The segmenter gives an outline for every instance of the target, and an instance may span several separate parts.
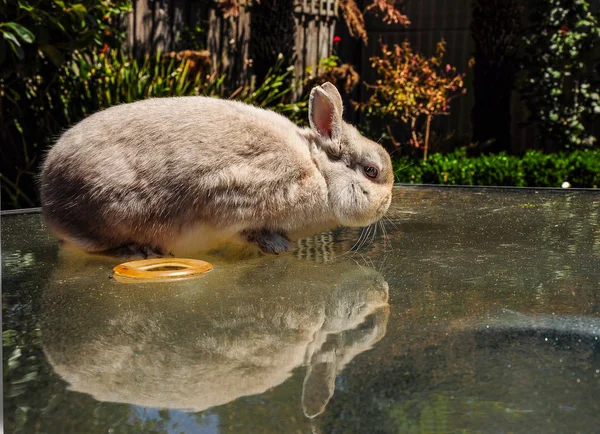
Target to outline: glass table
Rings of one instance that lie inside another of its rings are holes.
[[[112,278],[112,268],[123,260],[82,254],[60,247],[44,226],[40,212],[10,213],[2,215],[2,254],[4,417],[6,432],[41,433],[308,433],[501,432],[594,432],[600,425],[600,193],[595,191],[397,186],[389,213],[381,223],[365,229],[340,229],[298,241],[292,253],[278,257],[220,252],[197,257],[213,263],[215,269],[200,278],[180,281],[125,283]]]

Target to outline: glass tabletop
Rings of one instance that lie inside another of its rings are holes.
[[[591,191],[396,186],[389,213],[380,223],[364,229],[340,229],[298,241],[292,253],[277,257],[227,251],[197,256],[214,264],[214,270],[199,278],[179,281],[125,283],[112,277],[112,268],[124,260],[83,254],[59,246],[44,226],[40,213],[2,215],[2,255],[4,418],[6,432],[39,433],[309,433],[488,432],[594,432],[600,422],[600,193]]]

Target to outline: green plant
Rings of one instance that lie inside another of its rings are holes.
[[[365,103],[357,106],[370,114],[374,114],[384,119],[388,133],[396,148],[400,146],[392,135],[390,124],[399,119],[409,127],[410,137],[409,143],[412,148],[423,149],[423,159],[427,161],[431,120],[436,116],[449,114],[451,100],[465,93],[464,84],[464,74],[457,74],[456,68],[442,62],[446,44],[444,39],[437,44],[435,56],[428,58],[413,50],[408,41],[389,49],[387,45],[383,45],[381,57],[376,56],[371,58],[372,66],[380,76],[374,85],[366,84],[373,92],[371,98]],[[423,120],[425,122],[423,139],[418,122]]]
[[[270,109],[284,115],[296,123],[306,123],[308,114],[308,94],[294,101],[292,97],[294,92],[298,87],[303,85],[303,82],[294,83],[294,66],[286,66],[286,62],[282,55],[278,57],[274,65],[269,68],[264,79],[258,85],[242,86],[236,89],[232,92],[225,92],[221,88],[218,94],[213,95],[230,99],[234,99],[263,108]]]
[[[597,17],[591,13],[589,0],[532,0],[531,8],[529,36],[524,37],[526,48],[522,63],[522,74],[520,82],[520,89],[523,100],[531,112],[530,120],[540,125],[541,139],[553,142],[559,148],[567,148],[575,146],[591,145],[597,140],[591,133],[591,123],[600,113],[600,88],[598,84],[590,82],[589,78],[597,62],[591,61],[593,50],[600,45],[600,25]]]
[[[600,150],[576,150],[569,153],[545,154],[539,151],[529,151],[522,157],[508,155],[504,153],[484,155],[476,157],[468,157],[465,147],[448,154],[434,154],[425,162],[418,162],[405,157],[394,159],[396,181],[404,183],[428,184],[467,185],[542,187],[560,187],[566,181],[573,187],[600,188]]]
[[[319,69],[327,70],[331,70],[337,67],[341,64],[340,58],[336,55],[330,55],[329,57],[325,57],[320,59],[319,62]]]
[[[0,24],[0,32],[4,40],[0,41],[0,63],[4,63],[6,55],[6,45],[7,43],[18,59],[23,59],[24,57],[23,43],[30,44],[34,42],[35,36],[30,30],[15,22],[4,22]]]
[[[64,62],[69,60],[75,50],[116,44],[123,35],[110,25],[110,20],[130,9],[129,0],[109,0],[100,2],[93,0],[0,0],[0,138],[0,179],[2,183],[2,200],[4,206],[32,206],[37,202],[35,192],[35,173],[39,164],[39,157],[48,144],[67,125],[59,77]]]
[[[100,46],[105,43],[110,43],[122,38],[122,34],[110,24],[110,19],[132,9],[129,0],[111,0],[99,2],[92,0],[51,0],[47,1],[37,0],[0,0],[3,6],[0,10],[0,33],[3,37],[0,41],[0,63],[3,67],[3,78],[11,77],[18,65],[19,70],[31,71],[39,68],[39,62],[46,58],[58,68],[72,51],[96,44]],[[6,52],[8,46],[11,52]]]
[[[343,99],[347,98],[355,87],[360,83],[360,76],[351,64],[341,62],[340,58],[335,54],[320,59],[317,71],[310,67],[306,67],[307,77],[303,84],[304,88],[304,98],[308,98],[310,91],[314,86],[329,82],[335,85],[342,95]]]
[[[119,50],[110,50],[105,53],[90,52],[74,54],[73,60],[66,64],[59,79],[63,93],[62,99],[65,110],[65,118],[72,124],[85,116],[112,105],[131,102],[152,97],[179,96],[202,93],[214,93],[213,88],[219,85],[219,80],[203,81],[200,75],[190,76],[189,60],[178,61],[174,58],[164,59],[159,51],[155,56],[146,55],[142,62]]]

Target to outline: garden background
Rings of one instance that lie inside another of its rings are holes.
[[[64,130],[89,114],[113,105],[145,98],[178,95],[204,95],[241,100],[282,113],[301,125],[306,123],[308,93],[313,85],[329,80],[338,86],[346,103],[345,117],[366,135],[384,145],[392,155],[397,182],[446,184],[598,188],[600,181],[600,1],[594,0],[181,0],[0,0],[0,180],[2,184],[2,208],[39,206],[36,178],[44,152]]]

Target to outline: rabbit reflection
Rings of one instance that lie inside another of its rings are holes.
[[[201,279],[167,284],[122,284],[107,279],[109,266],[97,258],[72,261],[57,272],[45,292],[42,332],[45,352],[56,373],[69,383],[70,390],[86,393],[101,401],[121,402],[156,408],[173,408],[197,411],[224,404],[243,396],[260,394],[282,383],[291,376],[293,370],[303,365],[307,367],[301,398],[305,415],[312,418],[323,412],[334,391],[334,379],[353,358],[370,348],[385,335],[389,312],[387,283],[377,271],[344,261],[327,264],[316,264],[288,257],[275,260],[263,258],[235,264],[216,264],[215,270]]]

